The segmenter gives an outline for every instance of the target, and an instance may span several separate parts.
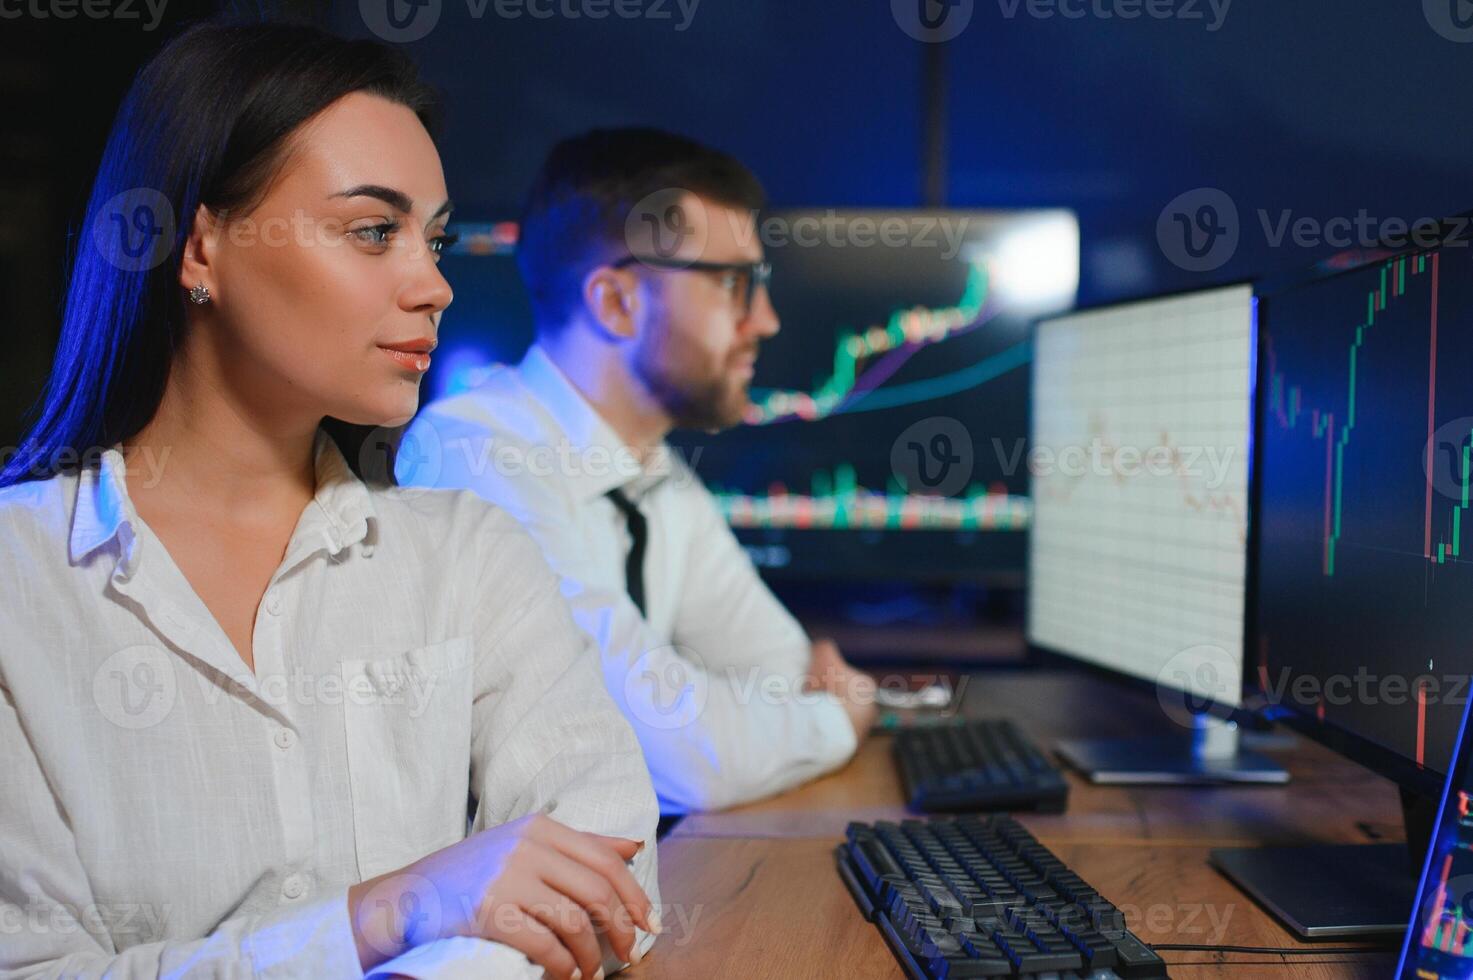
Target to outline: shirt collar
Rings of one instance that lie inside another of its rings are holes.
[[[583,500],[595,499],[618,487],[635,502],[672,474],[673,449],[662,441],[642,467],[633,449],[626,444],[558,367],[539,344],[534,343],[528,350],[517,369],[522,382],[552,416],[561,432],[565,445],[556,447],[563,476]]]
[[[364,556],[372,555],[378,537],[377,518],[370,490],[350,468],[335,440],[324,429],[318,428],[314,446],[314,461],[317,486],[314,501],[327,518],[330,549],[335,554],[355,544],[360,544]]]
[[[89,554],[116,537],[121,536],[122,548],[119,562],[130,576],[137,559],[135,531],[137,516],[127,492],[124,478],[125,466],[120,444],[115,444],[103,453],[97,466],[85,466],[80,471],[77,485],[69,547],[70,562],[75,565]]]
[[[138,562],[137,534],[138,516],[127,491],[125,461],[120,442],[104,451],[97,466],[82,467],[77,484],[69,546],[70,561],[75,564],[116,537],[122,543],[118,562],[124,574],[131,577]],[[325,520],[322,530],[333,554],[361,541],[363,555],[371,555],[377,536],[377,521],[372,496],[365,484],[352,472],[333,438],[319,427],[314,440],[314,466],[317,485],[313,503]]]

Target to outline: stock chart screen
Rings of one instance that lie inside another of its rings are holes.
[[[782,330],[762,345],[745,425],[718,434],[684,433],[672,439],[711,488],[731,525],[758,565],[774,577],[965,580],[998,577],[1021,583],[1030,513],[1026,453],[1031,321],[1073,305],[1079,281],[1079,238],[1076,218],[1068,211],[893,211],[827,210],[778,212],[763,222],[765,253],[773,265],[770,293]]]
[[[1395,754],[1413,774],[1446,772],[1467,692],[1473,586],[1473,527],[1469,527],[1470,434],[1473,430],[1473,390],[1467,383],[1473,364],[1473,255],[1465,245],[1395,257],[1266,297],[1261,304],[1259,579],[1255,675],[1271,702]]]

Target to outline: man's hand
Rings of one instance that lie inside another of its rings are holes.
[[[855,730],[857,738],[861,743],[866,738],[877,717],[876,684],[872,677],[848,664],[833,641],[825,637],[812,641],[811,658],[804,685],[804,691],[822,690],[833,694],[844,707]]]

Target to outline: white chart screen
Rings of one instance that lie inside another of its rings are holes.
[[[1241,688],[1255,303],[1250,286],[1234,286],[1070,314],[1040,323],[1035,339],[1029,462],[1034,516],[1030,541],[1028,632],[1032,644],[1142,679],[1236,706]]]

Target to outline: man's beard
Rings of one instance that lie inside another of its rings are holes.
[[[644,347],[636,360],[636,367],[644,384],[678,428],[710,431],[729,428],[741,422],[748,402],[744,387],[732,388],[728,375],[719,375],[714,378],[695,380],[678,377],[669,362],[674,359],[661,356],[662,350]]]

